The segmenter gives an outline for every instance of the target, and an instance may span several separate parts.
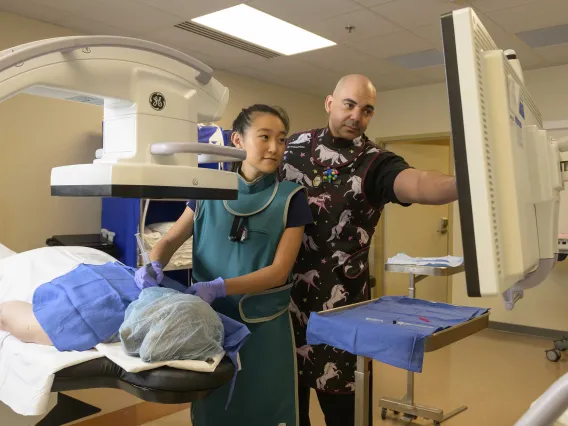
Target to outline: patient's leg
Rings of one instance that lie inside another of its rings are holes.
[[[51,346],[52,344],[48,336],[44,331],[35,317],[31,304],[26,302],[18,301],[10,301],[8,302],[0,303],[0,330],[8,332],[20,340],[27,343],[34,343]]]

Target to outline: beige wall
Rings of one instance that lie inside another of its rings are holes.
[[[368,132],[372,137],[386,137],[416,135],[430,133],[450,132],[450,128],[446,89],[444,84],[379,93],[377,113]],[[514,311],[506,311],[500,298],[475,299],[467,297],[465,286],[465,274],[460,274],[453,277],[452,294],[452,302],[456,304],[490,307],[492,311],[492,320],[496,321],[529,326],[564,330],[568,328],[568,311],[563,302],[568,300],[568,261],[559,263],[548,279],[537,288],[525,292],[525,299],[517,303]],[[525,72],[525,81],[545,120],[568,120],[568,65]],[[455,255],[462,255],[458,207],[454,209],[454,225],[453,246]],[[563,209],[561,213],[561,226],[568,227],[568,192],[563,194]]]
[[[317,127],[323,127],[327,125],[327,115],[324,106],[325,97],[319,97],[266,83],[261,81],[219,71],[214,74],[220,82],[231,90],[229,104],[223,117],[218,124],[225,128],[231,128],[232,122],[240,112],[242,108],[257,103],[265,103],[278,105],[285,108],[290,118],[291,132],[300,131]]]
[[[404,135],[425,134],[448,132],[450,128],[447,96],[445,84],[438,84],[378,93],[377,98],[376,112],[368,128],[367,133],[370,138],[385,137],[392,137]]]
[[[101,203],[99,199],[59,198],[51,197],[49,185],[51,167],[93,161],[95,150],[101,146],[101,131],[102,109],[92,106],[25,95],[20,95],[0,104],[0,231],[0,242],[17,251],[27,250],[44,245],[45,239],[55,234],[99,232],[100,228]],[[218,71],[215,77],[230,89],[230,101],[225,115],[219,124],[227,129],[242,107],[258,102],[277,104],[287,109],[290,116],[292,131],[326,125],[326,115],[323,105],[324,99],[278,86]],[[35,40],[77,34],[66,29],[0,11],[0,50]]]

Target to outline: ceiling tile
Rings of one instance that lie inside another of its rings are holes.
[[[3,10],[14,13],[18,15],[46,22],[50,22],[63,14],[60,10],[38,3],[19,1],[8,1],[0,0],[0,10]]]
[[[364,8],[361,5],[350,0],[257,0],[247,1],[248,5],[285,21],[300,26],[311,22],[324,20],[336,16]]]
[[[99,0],[91,2],[77,13],[87,18],[107,24],[118,28],[122,28],[134,34],[140,34],[147,33],[162,28],[170,27],[180,22],[180,17],[158,10],[149,6],[138,3],[133,0]]]
[[[409,30],[413,33],[422,38],[433,44],[435,47],[440,48],[442,47],[442,39],[441,24],[439,23],[430,25],[410,28]]]
[[[379,76],[392,75],[401,72],[405,71],[403,68],[384,59],[373,59],[361,63],[354,67],[354,72],[368,76]]]
[[[486,12],[508,8],[518,6],[537,1],[540,0],[469,0],[472,6],[476,8],[482,12]]]
[[[385,76],[374,77],[370,77],[379,92],[380,91],[391,90],[428,84],[431,83],[426,79],[416,75],[410,71],[404,71],[398,73]]]
[[[531,30],[559,25],[568,23],[568,1],[564,0],[538,0],[538,1],[511,8],[487,12],[487,16],[506,30],[512,33]]]
[[[446,81],[445,69],[445,65],[437,65],[439,66],[430,67],[417,70],[414,70],[413,73],[420,78],[426,80],[431,83],[440,83]]]
[[[444,58],[441,52],[436,49],[429,49],[409,54],[394,56],[386,59],[392,63],[398,65],[408,70],[413,70],[437,66],[444,63]]]
[[[536,49],[536,52],[546,60],[549,64],[554,65],[561,65],[568,64],[568,44],[563,44],[565,45],[560,45]]]
[[[1,0],[0,4],[8,3],[31,4],[36,4],[66,12],[73,12],[77,11],[86,6],[90,4],[97,4],[98,0],[33,0],[33,2],[25,0]]]
[[[355,66],[372,59],[372,57],[349,47],[340,45],[327,48],[295,55],[299,59],[310,63],[319,67],[344,74],[352,73]]]
[[[387,3],[395,0],[353,0],[360,4],[367,7],[370,7],[385,3]]]
[[[390,20],[404,27],[408,28],[427,25],[432,25],[440,22],[440,16],[453,10],[463,8],[463,5],[451,3],[447,0],[396,0],[373,7],[371,9]]]
[[[243,3],[242,0],[168,0],[135,0],[141,3],[151,6],[155,8],[184,18],[188,20],[198,17],[221,10]]]
[[[61,16],[51,21],[53,23],[81,33],[96,35],[107,35],[133,37],[135,34],[130,32],[123,28],[118,28],[71,13],[62,13]]]
[[[539,55],[518,37],[506,31],[500,26],[496,24],[493,20],[482,14],[477,15],[499,48],[504,50],[509,49],[515,50],[524,69],[533,69],[547,65],[543,58]]]
[[[517,33],[516,35],[532,48],[547,47],[564,44],[568,43],[568,24],[557,26]]]
[[[337,43],[382,35],[395,32],[402,30],[398,25],[394,24],[369,10],[359,10],[317,22],[309,22],[304,25],[304,28]],[[346,28],[347,26],[351,26],[355,27],[350,33]]]
[[[382,36],[369,38],[364,40],[346,43],[346,44],[355,49],[378,58],[386,58],[431,49],[434,45],[408,31],[399,32]]]

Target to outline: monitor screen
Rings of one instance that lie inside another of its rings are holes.
[[[464,8],[445,15],[441,18],[453,148],[454,154],[465,269],[468,297],[479,297],[500,294],[511,298],[511,289],[516,288],[516,298],[522,297],[522,290],[539,284],[551,270],[556,259],[558,228],[559,192],[562,188],[558,147],[547,136],[540,112],[524,83],[520,63],[514,51],[504,51],[505,46],[499,48],[471,8]]]

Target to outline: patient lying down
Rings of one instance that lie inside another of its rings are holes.
[[[224,328],[222,318],[201,298],[164,287],[153,287],[140,291],[134,280],[134,270],[116,263],[108,263],[103,265],[80,264],[73,270],[38,287],[34,292],[32,303],[14,301],[0,302],[0,330],[8,332],[23,342],[54,346],[60,351],[81,351],[91,349],[100,343],[122,342],[122,347],[127,354],[140,357],[144,362],[165,361],[179,359],[205,360],[223,352]],[[170,283],[167,278],[161,283],[166,286]]]
[[[33,312],[32,304],[27,302],[19,301],[9,301],[0,303],[0,330],[5,331],[22,341],[28,343],[34,343],[44,345],[53,345],[50,339],[37,320]]]

